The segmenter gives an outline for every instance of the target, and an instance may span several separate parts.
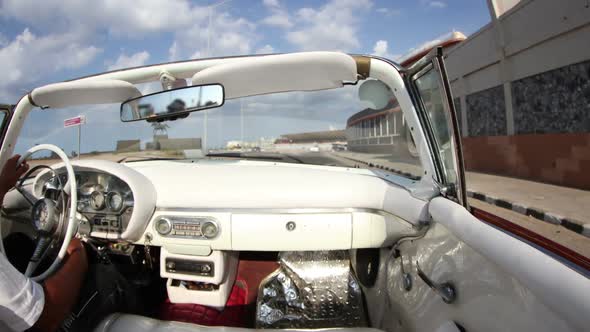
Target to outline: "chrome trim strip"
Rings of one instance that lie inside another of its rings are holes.
[[[371,208],[197,208],[175,207],[157,207],[155,211],[164,212],[162,211],[171,212],[219,212],[242,213],[261,213],[265,214],[270,213],[292,214],[313,213],[341,213],[364,212],[393,215],[390,213],[382,210]]]
[[[229,213],[234,214],[241,213],[264,214],[318,214],[341,213],[357,213],[361,212],[375,214],[387,217],[391,217],[399,221],[402,221],[414,227],[417,225],[389,212],[383,210],[372,208],[267,208],[269,209],[261,208],[207,208],[165,207],[167,208],[157,207],[155,212],[164,212],[168,213],[173,212],[183,212],[206,213]]]

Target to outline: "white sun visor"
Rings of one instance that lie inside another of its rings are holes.
[[[104,80],[100,81],[75,81],[51,84],[35,89],[30,93],[29,97],[35,105],[42,107],[60,108],[71,106],[90,104],[120,103],[134,97],[142,96],[140,91],[132,84],[125,81],[117,80]]]
[[[342,87],[344,82],[355,82],[357,78],[357,69],[355,60],[349,55],[336,52],[306,52],[280,55],[271,55],[251,58],[240,61],[214,66],[203,70],[195,74],[192,78],[192,85],[219,83],[224,86],[226,99],[290,91],[308,91],[330,89]]]

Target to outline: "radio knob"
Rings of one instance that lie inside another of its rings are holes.
[[[215,237],[218,233],[218,228],[216,224],[212,222],[208,221],[201,226],[201,234],[206,238],[210,239]]]
[[[174,270],[175,268],[175,263],[172,261],[170,261],[166,263],[166,266],[168,270]]]
[[[156,223],[155,227],[157,232],[161,235],[167,235],[171,232],[173,227],[172,223],[169,219],[165,218],[161,218],[156,221]]]

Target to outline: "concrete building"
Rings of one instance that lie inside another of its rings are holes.
[[[392,154],[397,161],[409,162],[416,158],[418,154],[406,124],[398,102],[394,97],[383,109],[375,109],[367,108],[351,116],[346,122],[346,135],[348,150],[357,152],[383,154]],[[462,33],[454,31],[441,37],[406,55],[399,59],[400,63],[403,67],[408,67],[424,56],[435,46],[442,46],[445,52],[450,51],[467,38]]]
[[[586,0],[487,0],[492,21],[466,39],[456,32],[434,41],[423,48],[405,56],[400,61],[402,66],[408,67],[437,45],[443,46],[463,140],[466,170],[516,177],[584,189],[590,189],[590,2]],[[390,153],[402,157],[412,153],[412,146],[401,114],[391,102],[385,110],[364,110],[352,116],[346,124],[349,150],[373,153]]]
[[[146,143],[145,150],[166,150],[171,151],[190,150],[201,149],[201,138],[168,138],[168,134],[163,134],[159,135],[154,135],[153,141]]]
[[[139,138],[134,140],[121,140],[117,141],[115,151],[118,152],[136,152],[140,151],[140,142]]]
[[[158,140],[160,150],[172,151],[177,150],[192,150],[201,149],[201,138],[163,138]]]
[[[275,142],[275,144],[302,143],[331,143],[342,142],[346,141],[346,136],[344,130],[331,130],[325,131],[310,132],[289,134],[285,134],[280,136]]]
[[[529,179],[590,190],[590,3],[585,0],[556,1],[552,0],[487,0],[492,21],[448,52],[446,62],[456,107],[459,112],[467,169]]]
[[[406,144],[407,130],[400,106],[396,100],[393,98],[385,108],[377,110],[369,108],[355,114],[347,120],[346,129],[348,147],[349,151],[380,153],[392,153],[397,155],[401,155],[409,152]]]

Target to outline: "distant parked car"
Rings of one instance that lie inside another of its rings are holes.
[[[332,150],[335,151],[346,151],[347,149],[347,145],[345,144],[332,144]]]

